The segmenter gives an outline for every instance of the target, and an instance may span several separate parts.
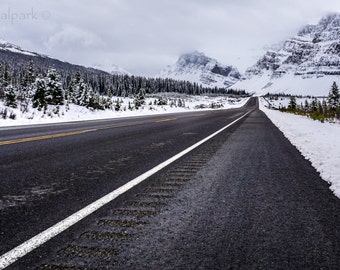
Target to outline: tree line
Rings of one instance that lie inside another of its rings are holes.
[[[322,122],[326,120],[340,119],[340,97],[339,88],[336,82],[334,82],[329,92],[328,97],[321,100],[314,97],[310,103],[307,98],[303,104],[298,104],[296,100],[296,96],[290,96],[290,100],[288,106],[279,108],[280,111],[293,113],[301,115],[305,115],[310,117],[315,120],[318,120]]]
[[[146,94],[160,93],[165,92],[174,92],[192,95],[213,94],[225,94],[241,96],[247,96],[246,92],[242,90],[227,90],[224,88],[208,88],[198,84],[185,81],[179,81],[171,79],[153,78],[148,78],[140,76],[117,75],[113,75],[102,73],[97,74],[93,73],[90,74],[78,71],[74,72],[66,70],[60,71],[52,67],[45,70],[37,69],[31,59],[25,67],[16,68],[12,68],[5,62],[0,63],[0,100],[5,100],[6,105],[14,108],[18,106],[18,102],[22,106],[32,104],[34,108],[42,109],[49,105],[62,105],[66,102],[97,109],[102,109],[109,108],[112,104],[111,100],[113,96],[120,97],[125,97],[138,96],[141,91]]]

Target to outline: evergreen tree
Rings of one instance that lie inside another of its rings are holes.
[[[330,110],[335,111],[336,111],[337,107],[340,106],[340,98],[338,86],[337,86],[336,82],[334,82],[328,96],[328,103]]]
[[[64,102],[64,95],[62,87],[62,84],[59,76],[54,68],[50,68],[48,71],[46,79],[46,100],[48,104],[57,105],[62,105]]]
[[[296,98],[293,96],[291,96],[290,99],[289,106],[288,104],[288,109],[292,111],[295,111],[297,108]]]
[[[325,99],[324,98],[322,102],[323,113],[327,118],[328,115],[328,108],[327,103]]]
[[[80,95],[77,92],[77,87],[79,87],[80,83],[84,82],[83,81],[81,77],[81,75],[79,71],[78,70],[75,74],[74,78],[71,81],[69,85],[68,92],[69,97],[68,97],[72,102],[77,103],[77,98],[75,97]]]
[[[133,109],[131,105],[131,102],[129,100],[128,104],[128,108],[131,112]]]
[[[5,97],[6,97],[5,101],[5,105],[13,108],[17,108],[17,97],[14,90],[12,85],[8,85],[6,88],[5,93]]]
[[[93,89],[87,84],[83,80],[79,71],[77,71],[74,78],[73,78],[69,87],[69,95],[72,102],[78,105],[83,106],[93,107],[96,102],[97,104],[96,100],[98,100],[98,98],[94,96]]]
[[[311,111],[313,112],[318,110],[318,102],[316,98],[315,97],[312,101],[311,106]]]
[[[4,67],[3,76],[3,86],[6,87],[10,84],[10,77],[7,63]]]
[[[94,98],[92,88],[82,81],[78,84],[80,85],[77,85],[76,90],[74,94],[75,102],[77,105],[84,106],[88,106],[90,102],[94,104]],[[90,107],[92,107],[91,105]]]
[[[23,88],[27,90],[34,84],[36,77],[35,75],[34,64],[32,60],[30,60],[25,71],[24,72],[24,77],[22,83]]]
[[[115,111],[120,111],[121,107],[121,104],[119,100],[117,99],[115,106]]]
[[[134,102],[136,110],[137,109],[141,106],[145,104],[145,90],[141,88],[139,91],[139,92],[135,97]]]
[[[32,60],[30,60],[28,65],[27,72],[27,79],[28,85],[30,85],[34,84],[36,77],[35,73],[35,69],[34,64]]]
[[[45,80],[41,77],[37,77],[33,87],[34,91],[33,102],[33,107],[41,109],[41,108],[45,108],[47,107],[46,94],[46,84]]]
[[[309,104],[307,99],[306,98],[304,108],[305,112],[308,112],[310,108]]]

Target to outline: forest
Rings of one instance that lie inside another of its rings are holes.
[[[104,109],[109,108],[112,104],[112,97],[132,97],[157,93],[170,92],[181,93],[191,95],[214,94],[245,96],[249,95],[245,91],[220,88],[211,88],[203,87],[199,84],[186,81],[179,81],[171,79],[151,78],[139,76],[115,75],[89,68],[81,67],[58,61],[56,65],[47,66],[45,62],[37,61],[36,58],[28,60],[25,65],[20,57],[20,61],[4,61],[0,62],[0,100],[4,100],[6,106],[16,108],[20,102],[20,106],[32,106],[36,108],[42,109],[49,105],[62,105],[66,102],[95,109]]]

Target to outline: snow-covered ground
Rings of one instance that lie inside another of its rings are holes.
[[[296,115],[285,113],[275,110],[271,110],[266,107],[267,103],[263,98],[260,98],[260,108],[283,133],[290,141],[302,154],[306,159],[310,160],[312,164],[320,174],[322,178],[330,184],[330,188],[339,199],[340,197],[340,133],[340,123],[322,123],[303,116]]]
[[[276,99],[272,99],[266,98],[267,103],[266,104],[270,103],[270,105],[274,108],[280,109],[281,108],[287,108],[290,102],[290,98],[288,97],[279,97]],[[300,98],[296,98],[296,104],[302,107],[305,105],[305,101],[309,102],[307,103],[311,105],[314,99],[315,98],[302,97]],[[327,101],[327,97],[319,97],[318,96],[317,101],[324,102],[322,101]]]
[[[145,105],[138,109],[129,110],[129,101],[132,107],[133,105],[134,98],[129,98],[113,97],[113,104],[115,104],[118,99],[121,103],[121,111],[109,110],[91,110],[84,107],[71,104],[59,106],[53,106],[49,105],[46,111],[34,109],[30,106],[28,108],[28,112],[22,113],[23,109],[20,105],[15,109],[7,107],[0,100],[0,126],[10,126],[19,125],[66,122],[71,121],[89,120],[111,118],[127,117],[145,115],[160,114],[202,110],[211,110],[211,105],[213,104],[221,109],[236,108],[243,106],[247,102],[248,98],[232,98],[225,96],[194,96],[172,93],[161,93],[163,94],[154,95],[146,98]],[[167,101],[168,105],[154,105],[155,99],[156,101],[161,97]],[[2,118],[3,113],[7,108],[7,119]],[[15,120],[10,119],[10,115],[15,116]],[[179,99],[182,104],[182,107],[179,107]]]
[[[230,88],[237,89],[243,89],[249,93],[253,93],[257,96],[265,95],[267,93],[282,93],[296,95],[305,95],[307,93],[313,96],[327,96],[332,86],[333,82],[339,82],[340,76],[332,75],[320,75],[321,77],[309,75],[310,76],[295,75],[289,73],[281,77],[276,78],[272,78],[272,74],[267,71],[263,73],[265,74],[259,76],[255,75],[248,79],[242,80],[231,86]]]

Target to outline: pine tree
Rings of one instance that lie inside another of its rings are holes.
[[[340,106],[340,99],[339,90],[337,85],[336,82],[334,82],[328,96],[328,103],[330,110],[334,111],[332,112],[336,111],[337,107]]]
[[[3,86],[6,87],[10,84],[10,77],[9,73],[8,66],[9,65],[5,64],[3,74]]]
[[[121,104],[119,100],[117,99],[115,106],[115,111],[120,111],[121,107]]]
[[[311,110],[312,112],[317,111],[318,107],[318,102],[316,98],[315,97],[312,101],[311,106]]]
[[[15,93],[12,85],[8,85],[6,88],[5,93],[5,97],[6,97],[5,101],[5,105],[13,108],[17,108],[17,97]]]
[[[83,81],[81,77],[81,75],[79,71],[78,70],[75,74],[74,78],[70,81],[68,92],[69,98],[72,102],[77,103],[77,98],[75,97],[80,95],[77,92],[77,87],[79,87],[80,83],[84,82]]]
[[[293,96],[291,96],[290,99],[289,106],[288,104],[288,109],[291,111],[295,111],[297,108],[296,98]]]
[[[77,71],[74,78],[72,80],[69,87],[69,95],[72,102],[78,105],[83,106],[93,107],[96,102],[95,101],[95,96],[94,96],[92,88],[85,83],[81,76],[80,72],[78,71]]]
[[[308,112],[310,108],[309,104],[307,99],[306,98],[304,108],[305,112]]]
[[[92,88],[82,81],[77,85],[74,98],[75,96],[75,102],[77,105],[84,106],[89,106],[90,103],[93,102],[94,99],[93,92]],[[92,107],[91,105],[90,107]]]
[[[145,104],[145,90],[141,88],[139,91],[140,92],[136,95],[134,101],[135,107],[137,110],[140,106]]]
[[[30,60],[25,71],[24,72],[24,76],[23,80],[22,85],[24,88],[25,89],[29,89],[34,83],[36,78],[35,74],[35,70],[33,61],[31,60]]]
[[[29,85],[32,85],[35,81],[36,77],[35,73],[35,69],[34,64],[32,60],[30,60],[28,65],[27,72],[27,81]]]
[[[50,68],[48,71],[46,79],[46,100],[48,104],[57,105],[62,105],[64,102],[64,95],[62,87],[62,84],[59,76],[54,68]]]
[[[33,103],[33,107],[41,109],[41,108],[45,108],[47,107],[46,94],[46,83],[44,79],[40,76],[41,77],[36,78],[33,89],[34,89]]]

